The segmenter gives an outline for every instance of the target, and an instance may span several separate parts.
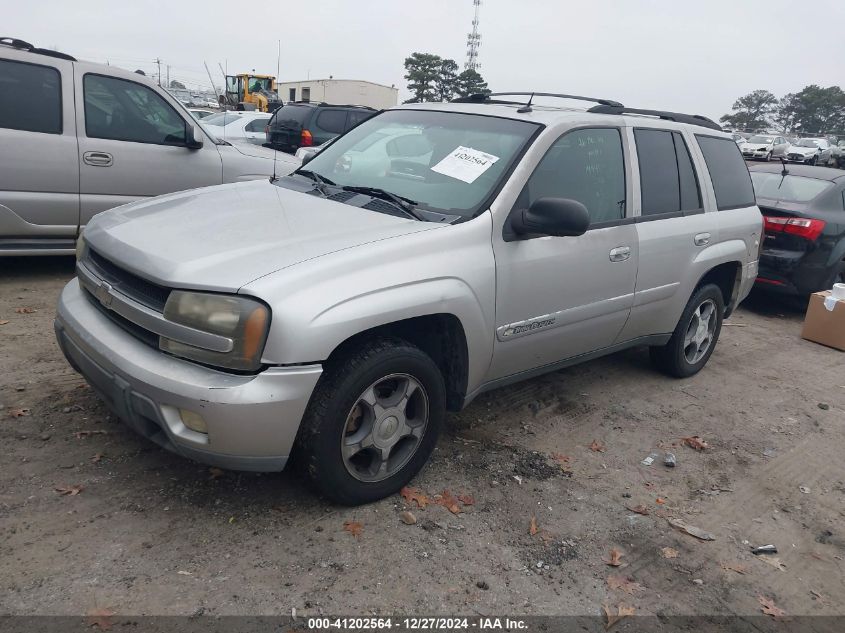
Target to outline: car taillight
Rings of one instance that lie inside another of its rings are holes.
[[[300,145],[304,147],[308,147],[313,146],[313,138],[311,132],[306,129],[301,132],[301,140]]]
[[[792,234],[811,241],[816,240],[824,230],[825,224],[823,220],[805,218],[787,217],[764,216],[766,233],[775,233],[780,232]]]

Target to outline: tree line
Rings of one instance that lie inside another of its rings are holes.
[[[796,93],[790,93],[779,99],[768,90],[756,90],[736,100],[732,107],[732,113],[723,115],[720,119],[722,123],[741,130],[753,131],[774,126],[786,132],[794,132],[802,135],[845,134],[845,93],[838,85],[825,88],[813,84]]]
[[[413,103],[437,101],[448,101],[457,96],[464,97],[479,93],[489,93],[487,82],[483,78],[475,69],[468,69],[458,73],[459,67],[454,60],[441,57],[435,54],[415,52],[411,56],[406,58],[404,64],[406,71],[405,78],[408,82],[408,89],[413,95],[406,103]]]

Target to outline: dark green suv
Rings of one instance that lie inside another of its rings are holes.
[[[289,102],[275,112],[266,128],[266,146],[292,154],[300,147],[318,146],[340,135],[375,114],[376,110],[365,106],[345,105],[334,105],[323,103],[299,102]]]

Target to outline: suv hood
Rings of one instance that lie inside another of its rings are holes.
[[[283,268],[338,251],[377,241],[441,227],[445,225],[400,218],[281,188],[265,180],[195,189],[128,204],[95,216],[84,231],[85,242],[100,254],[122,267],[159,284],[179,288],[235,292],[249,282]]]

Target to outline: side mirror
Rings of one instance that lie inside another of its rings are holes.
[[[192,125],[188,124],[186,132],[186,147],[190,149],[200,149],[203,145],[203,135],[197,124]]]
[[[534,201],[528,209],[517,209],[512,212],[510,218],[510,229],[517,236],[578,236],[584,234],[589,227],[590,221],[588,210],[582,203],[572,199],[545,197]]]

